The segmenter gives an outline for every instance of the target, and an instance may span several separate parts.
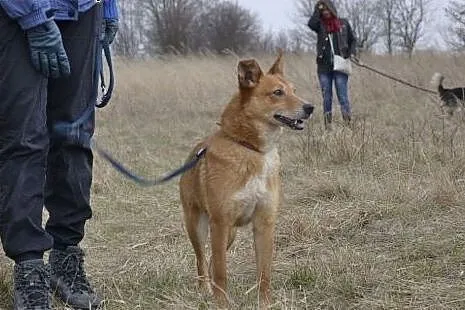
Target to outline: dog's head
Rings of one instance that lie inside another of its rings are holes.
[[[267,73],[263,73],[259,65],[254,59],[244,60],[240,61],[238,65],[238,79],[241,102],[244,111],[249,117],[260,120],[265,123],[273,127],[284,126],[296,130],[302,130],[304,127],[304,121],[312,115],[314,108],[311,104],[298,97],[295,93],[295,89],[292,84],[284,78],[282,56],[281,50],[276,60]]]

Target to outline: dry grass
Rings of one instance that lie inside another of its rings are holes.
[[[273,281],[274,309],[465,309],[465,130],[460,114],[448,120],[441,117],[436,100],[429,95],[394,83],[367,71],[356,70],[350,81],[350,92],[355,114],[355,125],[352,131],[339,125],[330,134],[322,130],[321,98],[316,79],[313,56],[289,56],[286,71],[298,87],[298,93],[316,104],[318,108],[306,131],[297,133],[286,131],[281,141],[285,202],[280,214],[276,239]],[[84,247],[88,253],[87,266],[91,278],[107,301],[105,309],[206,309],[212,307],[212,300],[196,291],[196,273],[193,252],[183,229],[176,181],[155,188],[141,188],[125,179],[97,157],[95,161],[95,180],[93,190],[94,219],[88,223]],[[118,61],[116,93],[111,105],[98,113],[97,141],[142,175],[159,175],[180,165],[196,141],[214,130],[216,121],[235,88],[235,58],[197,58],[193,57],[139,62]],[[445,85],[465,85],[463,56],[421,55],[412,60],[385,57],[365,58],[368,63],[427,88],[432,72],[441,71],[446,75]],[[242,229],[229,255],[230,291],[235,309],[254,309],[256,305],[253,252],[249,229]],[[5,261],[0,270],[0,309],[11,306],[11,262]],[[272,57],[258,57],[263,65],[271,65]],[[339,106],[335,101],[335,114],[339,120]]]

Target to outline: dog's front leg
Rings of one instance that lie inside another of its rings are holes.
[[[229,303],[228,300],[226,281],[227,281],[227,267],[226,256],[228,241],[230,233],[230,226],[220,221],[217,222],[213,220],[211,224],[212,259],[211,265],[212,267],[212,287],[214,296],[217,302],[220,307],[227,307]]]
[[[276,216],[276,209],[272,206],[266,205],[264,206],[258,206],[253,221],[253,229],[255,250],[257,269],[257,280],[259,287],[259,298],[260,308],[264,309],[268,308],[271,301],[271,292],[270,288],[272,263],[274,239],[274,235]]]

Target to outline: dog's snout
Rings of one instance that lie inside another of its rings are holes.
[[[313,113],[314,107],[313,105],[307,103],[303,105],[303,109],[305,113],[309,115]]]

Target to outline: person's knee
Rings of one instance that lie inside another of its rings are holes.
[[[321,82],[321,89],[322,93],[325,98],[328,98],[332,96],[332,88],[330,84],[328,83],[323,82],[322,84]]]
[[[332,97],[332,89],[330,88],[322,88],[322,93],[325,99],[331,99]]]
[[[342,105],[350,104],[349,103],[348,89],[346,84],[340,84],[336,86],[336,90],[339,101],[341,104]]]

